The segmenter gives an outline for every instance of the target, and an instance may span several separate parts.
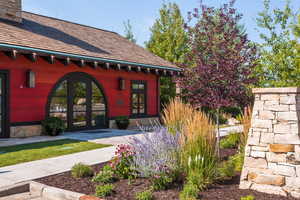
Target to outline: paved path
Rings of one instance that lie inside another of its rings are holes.
[[[107,147],[104,148],[88,151],[73,154],[47,159],[29,162],[10,166],[0,168],[0,189],[2,187],[11,185],[22,182],[55,174],[64,172],[70,170],[75,163],[81,162],[89,165],[93,165],[98,163],[105,162],[111,159],[115,151],[115,147]]]

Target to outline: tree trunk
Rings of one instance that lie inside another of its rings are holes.
[[[218,157],[219,159],[220,157],[220,127],[219,123],[220,119],[219,121],[220,110],[221,109],[217,108],[216,118],[217,124],[217,137],[216,150],[216,154]]]

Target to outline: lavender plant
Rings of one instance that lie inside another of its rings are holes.
[[[179,138],[179,134],[170,134],[166,128],[157,126],[155,131],[151,133],[145,133],[140,137],[132,137],[129,143],[135,153],[132,160],[133,161],[132,166],[135,166],[135,170],[139,173],[139,176],[144,177],[152,177],[157,174],[164,173],[163,169],[172,170],[177,170],[179,163],[179,153],[180,149]]]

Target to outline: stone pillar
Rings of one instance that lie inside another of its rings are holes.
[[[262,192],[286,196],[290,195],[297,198],[300,198],[300,140],[299,136],[300,108],[300,88],[262,88],[258,89],[253,89],[255,100],[252,117],[251,126],[249,132],[247,144],[245,150],[245,156],[244,165],[241,176],[240,189],[252,189]]]

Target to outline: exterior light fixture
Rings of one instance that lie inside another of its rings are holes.
[[[125,80],[124,78],[119,78],[119,90],[125,90],[126,89],[126,85]]]
[[[26,75],[27,77],[27,87],[30,88],[35,88],[36,82],[36,75],[34,71],[30,70],[28,70]]]

